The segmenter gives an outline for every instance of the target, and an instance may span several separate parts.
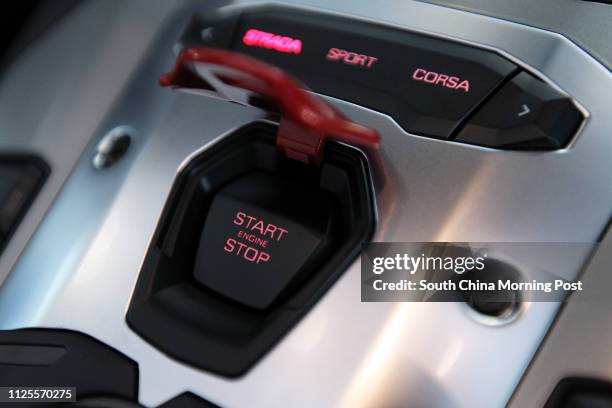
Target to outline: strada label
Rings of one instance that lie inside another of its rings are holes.
[[[244,35],[242,40],[244,45],[276,50],[276,51],[284,53],[300,54],[302,50],[302,44],[301,40],[254,29],[249,29]]]

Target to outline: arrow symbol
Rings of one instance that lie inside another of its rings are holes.
[[[520,117],[526,115],[530,113],[530,111],[529,107],[525,104],[524,105],[523,103],[521,112],[519,112],[517,116]]]

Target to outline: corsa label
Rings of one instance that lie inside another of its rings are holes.
[[[469,80],[460,78],[458,77],[426,70],[421,68],[416,68],[412,75],[412,80],[423,82],[427,84],[438,86],[460,91],[469,92],[470,90],[470,85]]]

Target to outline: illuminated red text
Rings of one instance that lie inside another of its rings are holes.
[[[238,256],[249,262],[253,262],[257,264],[268,262],[271,258],[270,253],[263,251],[270,245],[270,241],[279,241],[285,237],[288,233],[287,229],[254,216],[242,211],[237,211],[232,222],[241,228],[235,236],[227,239],[223,248],[225,252]]]
[[[300,54],[302,49],[302,44],[301,40],[289,37],[266,32],[255,29],[249,29],[244,35],[242,40],[245,45],[275,50],[280,52],[287,53]]]
[[[237,212],[233,221],[235,225],[241,226],[253,232],[257,232],[264,237],[268,237],[273,240],[279,241],[288,231],[272,223],[268,223],[263,220],[239,211]]]
[[[224,247],[224,250],[229,253],[242,257],[246,260],[258,264],[261,262],[267,262],[270,258],[270,254],[263,251],[255,247],[247,245],[232,238],[228,238]]]
[[[428,84],[434,85],[456,90],[462,90],[465,92],[469,92],[470,88],[470,84],[468,80],[457,77],[426,70],[424,69],[418,68],[413,72],[412,79],[416,81],[421,81]]]
[[[332,61],[341,61],[346,64],[355,66],[359,66],[367,68],[371,68],[378,60],[378,58],[366,55],[348,51],[336,48],[330,48],[326,56],[327,60]]]

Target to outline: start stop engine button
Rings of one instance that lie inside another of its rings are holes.
[[[333,245],[333,207],[332,196],[317,185],[306,185],[298,180],[285,178],[277,174],[270,174],[257,171],[240,178],[221,189],[215,196],[209,210],[200,239],[194,272],[195,279],[206,287],[247,306],[259,309],[266,309],[284,292],[295,288],[329,253]]]

